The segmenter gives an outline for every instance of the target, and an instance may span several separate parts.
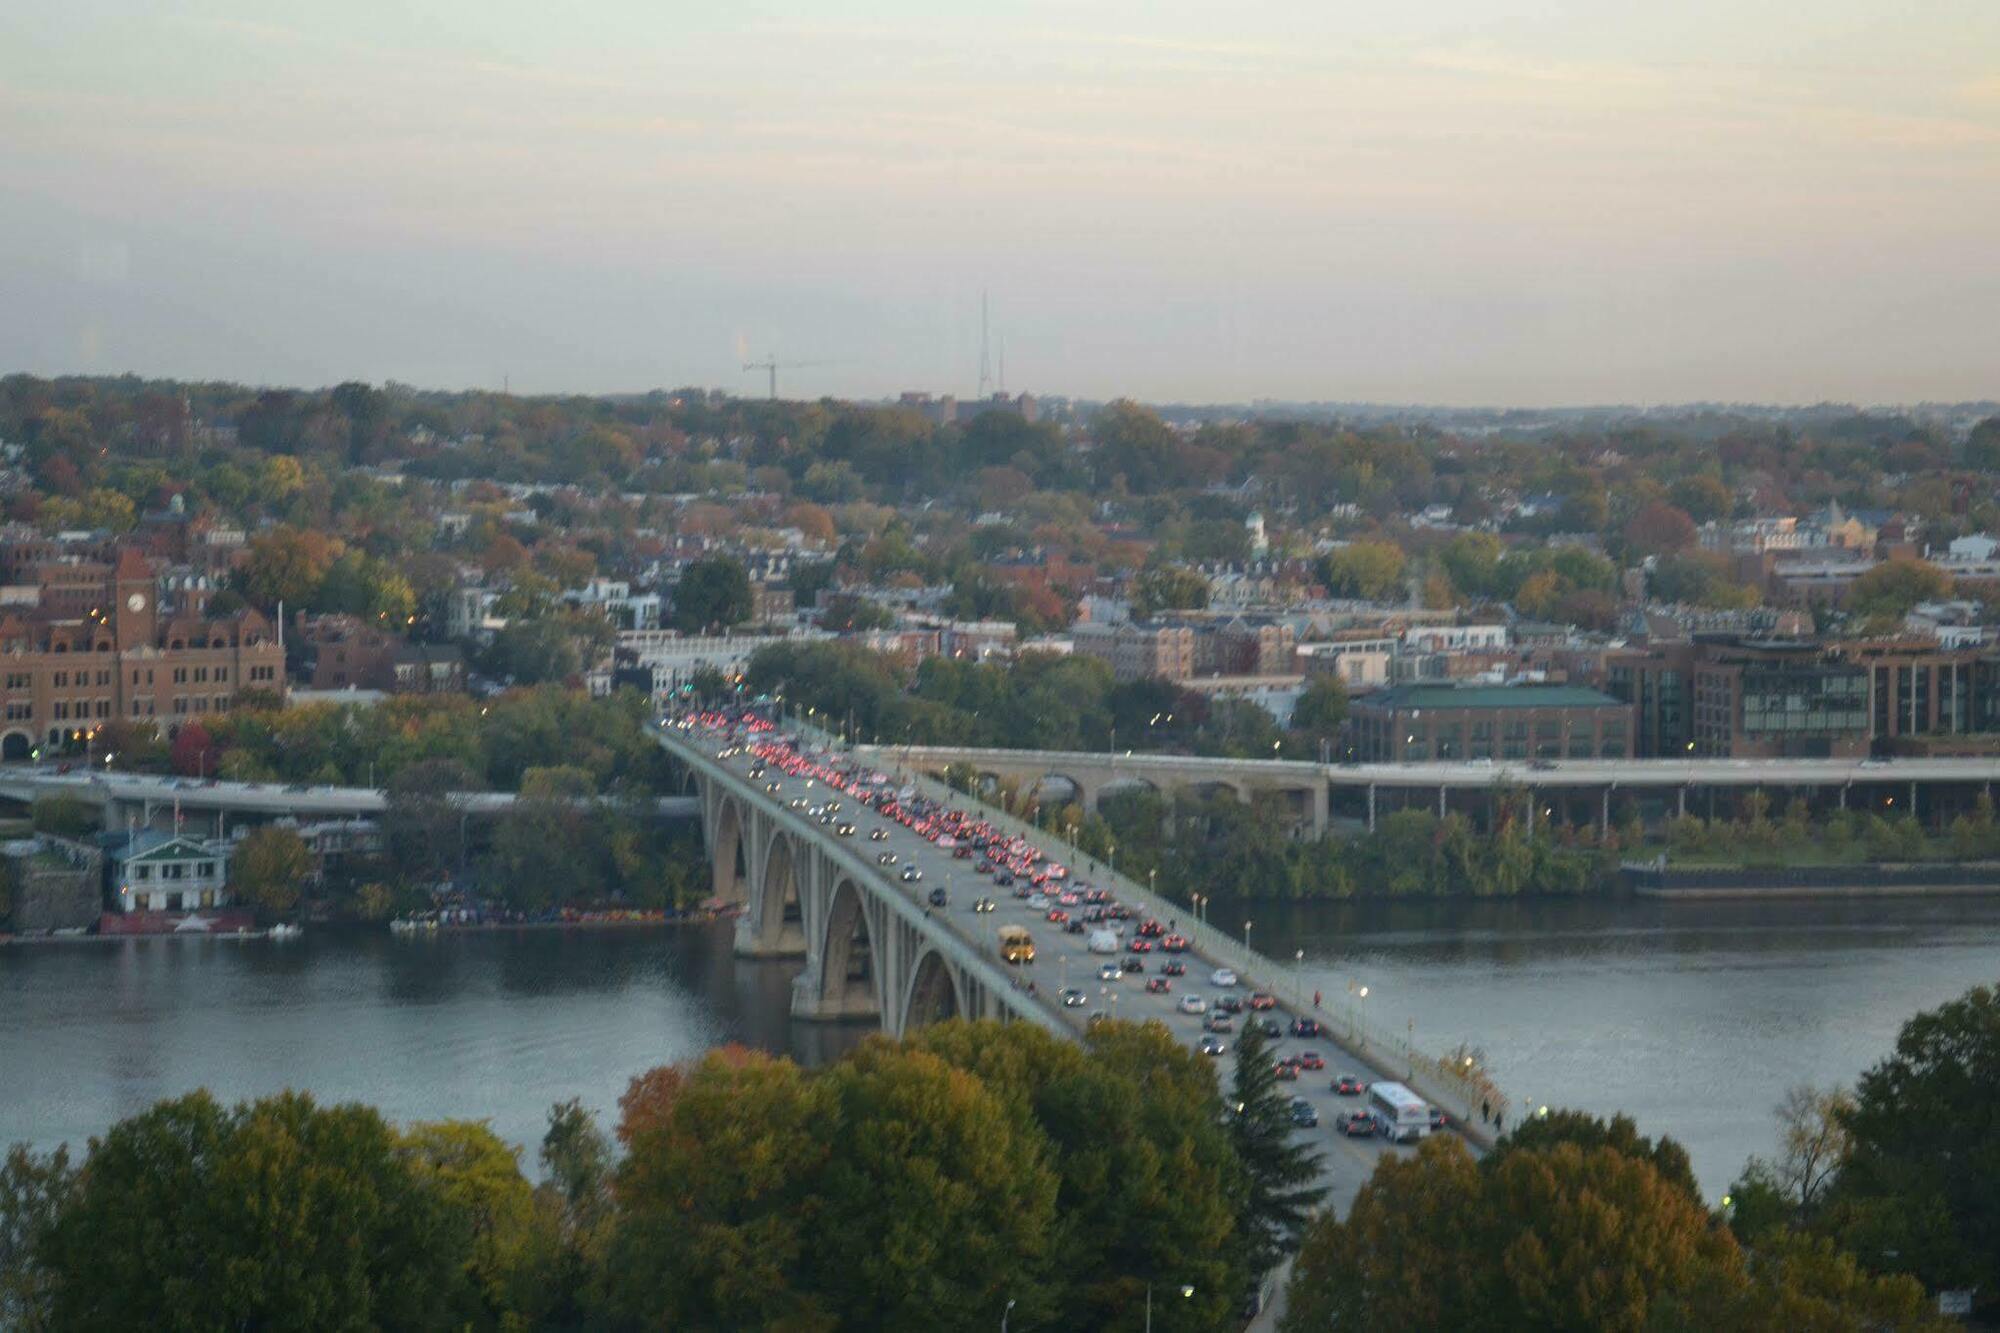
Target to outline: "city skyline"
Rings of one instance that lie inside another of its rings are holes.
[[[1767,16],[1709,3],[1649,16],[1457,3],[1420,18],[1269,4],[1221,16],[1196,8],[991,5],[975,20],[882,0],[827,19],[791,5],[734,17],[606,2],[555,28],[531,5],[443,5],[416,22],[384,5],[285,13],[219,0],[164,13],[101,0],[0,17],[1,366],[40,373],[135,373],[306,385],[357,379],[551,393],[710,385],[759,396],[763,356],[818,363],[780,374],[786,395],[878,398],[911,388],[970,395],[978,383],[981,291],[1012,390],[1163,402],[1305,400],[1507,406],[1709,401],[1902,403],[1992,398],[1995,340],[1981,318],[2000,291],[1985,220],[2000,210],[2000,14],[1965,2],[1888,15],[1854,2]]]

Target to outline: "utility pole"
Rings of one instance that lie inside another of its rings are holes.
[[[987,398],[991,384],[991,373],[989,353],[988,297],[986,290],[982,288],[981,301],[981,333],[979,377],[977,396],[982,400]]]

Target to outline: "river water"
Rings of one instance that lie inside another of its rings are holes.
[[[632,1075],[737,1040],[819,1063],[852,1045],[867,1029],[789,1022],[789,964],[733,959],[728,926],[479,933],[417,939],[322,930],[290,943],[165,939],[0,948],[0,1143],[82,1141],[158,1098],[206,1085],[228,1099],[302,1087],[325,1099],[370,1101],[396,1120],[474,1116],[533,1153],[551,1102],[576,1095],[608,1116]],[[2000,977],[2000,899],[1737,903],[1599,902],[1215,905],[1212,922],[1254,921],[1253,944],[1297,964],[1333,1007],[1362,983],[1374,1022],[1413,1026],[1419,1045],[1441,1052],[1465,1040],[1481,1047],[1517,1105],[1544,1103],[1632,1113],[1645,1131],[1682,1139],[1708,1192],[1719,1196],[1750,1154],[1772,1148],[1772,1104],[1796,1081],[1847,1082],[1890,1050],[1899,1024],[1913,1012]]]

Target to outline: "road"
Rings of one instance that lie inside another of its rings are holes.
[[[1097,971],[1106,958],[1086,952],[1085,935],[1073,935],[974,871],[978,860],[960,860],[902,824],[816,778],[785,775],[772,766],[754,781],[748,775],[757,758],[747,748],[722,762],[755,789],[775,780],[779,789],[768,797],[783,804],[799,798],[818,806],[830,797],[841,802],[838,820],[854,823],[853,845],[890,888],[923,905],[934,887],[944,886],[949,902],[933,914],[975,948],[993,951],[999,925],[1026,927],[1035,943],[1036,963],[1022,972],[1050,997],[1069,984],[1084,990],[1086,1005],[1061,1011],[1079,1034],[1095,1012],[1130,1021],[1158,1021],[1191,1049],[1204,1037],[1203,1017],[1180,1012],[1179,1000],[1190,993],[1210,1002],[1227,993],[1248,1003],[1249,990],[1212,984],[1212,964],[1191,952],[1180,955],[1188,975],[1171,979],[1167,994],[1147,993],[1145,983],[1170,956],[1156,950],[1143,956],[1145,973],[1102,982]],[[1414,1150],[1376,1137],[1346,1137],[1336,1127],[1342,1113],[1363,1108],[1366,1099],[1333,1093],[1333,1080],[1343,1073],[1369,1080],[1371,1070],[1327,1038],[1301,1039],[1288,1035],[1296,1014],[1280,1007],[1261,1015],[1277,1019],[1287,1034],[1270,1042],[1275,1057],[1314,1049],[1327,1063],[1324,1072],[1302,1072],[1296,1082],[1280,1084],[1287,1096],[1302,1096],[1319,1112],[1319,1127],[1296,1132],[1321,1152],[1328,1205],[1344,1216],[1359,1188],[1386,1153],[1408,1154]],[[733,744],[727,731],[697,730],[694,734],[714,753]],[[1233,1066],[1234,1033],[1223,1036],[1233,1053],[1217,1058],[1218,1075],[1226,1091]],[[829,767],[847,762],[846,756],[801,750]],[[913,864],[923,873],[920,882],[904,883],[900,872]],[[994,899],[993,913],[976,913],[973,905],[981,895]],[[893,865],[876,864],[882,852],[894,853]],[[1234,1016],[1238,1032],[1251,1014]],[[1140,921],[1128,922],[1127,939]],[[824,836],[835,837],[834,826],[826,826]],[[1054,847],[1042,848],[1055,861]]]

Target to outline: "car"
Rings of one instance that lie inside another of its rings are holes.
[[[1150,994],[1160,994],[1167,993],[1170,988],[1170,983],[1165,977],[1152,977],[1145,982],[1145,991]]]
[[[1026,901],[1028,908],[1035,911],[1043,911],[1049,908],[1048,899],[1043,895],[1037,893],[1029,895]]]
[[[1318,1052],[1313,1050],[1304,1050],[1297,1053],[1294,1059],[1299,1068],[1303,1071],[1319,1072],[1325,1070],[1325,1062]]]
[[[1151,952],[1153,946],[1151,941],[1143,937],[1132,939],[1129,946],[1134,953],[1144,953]]]
[[[1314,1038],[1322,1035],[1322,1028],[1318,1020],[1308,1017],[1300,1017],[1295,1020],[1291,1027],[1291,1033],[1294,1037],[1307,1038]]]
[[[995,901],[989,897],[981,897],[975,900],[972,910],[976,913],[992,913],[995,909]]]
[[[1283,1036],[1283,1027],[1276,1018],[1266,1017],[1257,1021],[1259,1028],[1267,1038],[1279,1038]]]
[[[1441,1108],[1431,1105],[1428,1109],[1428,1120],[1430,1132],[1441,1132],[1448,1128],[1448,1118]]]
[[[1276,1002],[1274,996],[1264,992],[1254,992],[1249,999],[1249,1006],[1254,1011],[1266,1011],[1275,1008]]]
[[[1233,1020],[1228,1014],[1217,1011],[1209,1014],[1203,1023],[1206,1031],[1217,1033],[1226,1033],[1233,1032]]]
[[[991,861],[982,860],[975,866],[975,873],[984,876],[989,876],[993,875],[995,868]]]
[[[1211,1034],[1203,1037],[1198,1046],[1199,1053],[1212,1057],[1219,1057],[1227,1052],[1227,1044],[1220,1037]]]
[[[1137,933],[1140,937],[1147,938],[1157,937],[1164,933],[1164,927],[1155,919],[1149,918],[1139,926]]]
[[[1290,1104],[1290,1115],[1294,1126],[1301,1128],[1316,1128],[1320,1122],[1316,1108],[1304,1098],[1294,1098]]]
[[[1060,996],[1062,1005],[1069,1008],[1082,1007],[1087,1003],[1087,997],[1081,989],[1074,987],[1068,987],[1061,991]]]
[[[922,879],[922,870],[914,865],[905,866],[901,874],[902,882],[909,883],[917,882]]]
[[[1069,913],[1059,908],[1050,908],[1045,915],[1045,919],[1053,924],[1065,924],[1070,920]]]
[[[1238,984],[1238,979],[1233,970],[1226,967],[1218,967],[1211,974],[1210,980],[1212,985],[1221,988],[1232,988]]]
[[[787,802],[787,808],[794,811],[803,811],[809,808],[810,802],[803,796],[793,798]]]
[[[1098,972],[1099,981],[1111,982],[1121,980],[1123,973],[1119,966],[1115,963],[1108,962],[1101,965]]]
[[[896,864],[899,858],[894,851],[884,851],[877,854],[878,865],[887,866]]]
[[[1184,995],[1180,1000],[1178,1006],[1180,1012],[1193,1015],[1200,1015],[1206,1013],[1208,1006],[1204,998],[1197,995]]]
[[[776,780],[766,782],[764,789],[767,794],[776,794],[780,792],[781,784]]]
[[[1143,973],[1145,969],[1144,960],[1135,954],[1126,958],[1122,968],[1128,973]]]
[[[835,832],[838,836],[849,837],[853,836],[856,831],[856,826],[850,822],[842,822],[836,826]]]
[[[1185,936],[1177,934],[1170,934],[1161,939],[1161,948],[1165,951],[1171,953],[1182,953],[1188,948],[1188,941]]]
[[[946,890],[941,886],[932,888],[928,896],[928,900],[931,906],[942,908],[948,905],[948,896]],[[915,871],[916,867],[908,867],[905,872],[905,879],[910,878],[910,871]]]
[[[1340,1133],[1352,1137],[1372,1137],[1376,1132],[1372,1116],[1365,1110],[1356,1110],[1342,1115],[1339,1125]]]
[[[1085,934],[1088,928],[1084,922],[1072,919],[1064,925],[1065,932],[1069,934]]]
[[[1284,1081],[1296,1081],[1299,1076],[1299,1071],[1296,1065],[1288,1060],[1280,1060],[1275,1062],[1273,1068],[1275,1077]]]
[[[1360,1096],[1365,1090],[1366,1084],[1354,1074],[1342,1074],[1334,1079],[1331,1085],[1332,1091],[1341,1096]]]
[[[1183,976],[1186,972],[1186,965],[1178,959],[1168,961],[1162,965],[1161,971],[1163,975],[1172,976]]]
[[[876,828],[870,831],[869,836],[871,840],[880,842],[888,840],[889,834],[885,828]]]
[[[1234,1014],[1242,1012],[1243,1008],[1242,999],[1234,995],[1226,994],[1217,997],[1214,1003],[1217,1008],[1227,1013]]]
[[[1001,870],[995,877],[994,881],[997,886],[1004,887],[1012,887],[1015,883],[1015,878],[1013,874],[1005,870]]]

